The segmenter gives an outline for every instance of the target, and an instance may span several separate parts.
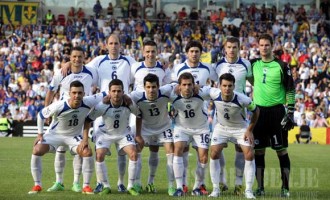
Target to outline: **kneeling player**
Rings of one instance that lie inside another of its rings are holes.
[[[255,104],[248,97],[243,94],[234,92],[234,87],[235,79],[233,75],[229,73],[226,73],[220,76],[220,90],[216,88],[210,88],[210,96],[214,101],[216,108],[217,116],[217,120],[211,140],[210,165],[210,173],[213,186],[213,190],[209,197],[220,197],[220,191],[219,184],[220,180],[219,169],[220,171],[219,155],[227,143],[230,138],[235,138],[243,150],[245,161],[245,166],[244,171],[246,187],[245,193],[245,197],[249,199],[255,199],[252,190],[254,179],[255,168],[253,147],[254,141],[252,131],[258,119],[259,111]],[[246,121],[246,113],[245,108],[253,112],[250,124]]]

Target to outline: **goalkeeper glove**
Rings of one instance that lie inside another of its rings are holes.
[[[294,124],[294,120],[293,113],[294,111],[289,109],[285,116],[283,118],[281,122],[282,128],[283,130],[288,131],[294,128],[295,122]]]

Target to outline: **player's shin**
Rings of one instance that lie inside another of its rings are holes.
[[[42,165],[41,156],[33,155],[32,153],[31,162],[31,172],[33,179],[35,183],[35,185],[40,185],[41,187],[41,179],[42,169]]]
[[[99,162],[97,160],[95,165],[96,167],[96,175],[99,182],[100,180],[100,184],[101,182],[105,188],[108,187],[110,188],[110,185],[108,181],[108,173],[107,168],[105,162],[106,161]]]
[[[168,183],[169,188],[173,186],[174,179],[173,164],[173,158],[174,154],[172,153],[168,154],[166,154],[167,160],[167,165],[166,167],[167,171]]]
[[[126,155],[118,155],[117,161],[118,171],[118,180],[117,185],[125,184],[124,183],[124,179],[126,168]]]
[[[73,184],[79,184],[79,181],[82,169],[82,164],[83,160],[79,155],[75,155],[73,159],[73,163],[74,177]]]
[[[54,163],[54,165],[56,176],[56,182],[59,183],[63,183],[63,179],[64,171],[66,160],[65,155],[65,151],[56,151]]]
[[[129,160],[128,169],[128,184],[127,189],[128,189],[132,188],[135,182],[135,181],[137,174],[137,169],[138,161]]]
[[[182,189],[183,181],[183,169],[184,165],[183,162],[183,158],[178,156],[174,156],[173,161],[173,169],[176,182],[177,188],[178,189]]]
[[[243,179],[243,175],[244,171],[245,161],[243,152],[236,151],[235,161],[236,175],[235,185],[242,185]]]
[[[92,176],[92,174],[94,170],[94,160],[92,156],[88,157],[83,157],[83,162],[82,166],[83,178],[84,184],[83,182],[83,187],[90,185],[90,181]]]
[[[245,179],[246,188],[245,191],[252,191],[252,187],[254,182],[255,164],[255,163],[254,159],[250,161],[246,160],[245,161],[244,173]]]
[[[148,184],[154,183],[154,179],[158,165],[159,161],[158,154],[158,152],[152,152],[151,150],[149,158],[149,171]]]

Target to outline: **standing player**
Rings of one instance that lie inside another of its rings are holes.
[[[187,57],[186,61],[174,67],[174,69],[172,77],[176,77],[171,81],[178,81],[178,77],[183,73],[188,72],[192,74],[194,78],[196,84],[203,86],[207,85],[207,80],[212,80],[217,81],[217,76],[214,70],[214,68],[207,64],[200,62],[200,59],[202,51],[202,45],[200,42],[192,40],[187,44],[185,49]],[[184,166],[185,171],[184,174],[184,185],[183,189],[185,193],[188,191],[187,184],[187,177],[188,159],[188,155],[189,147],[186,147],[183,154]],[[201,175],[199,172],[204,171],[201,168],[201,164],[197,162],[197,166],[195,174],[195,182],[201,179]],[[206,189],[204,184],[202,184],[200,190],[200,191],[206,195],[207,193]],[[204,106],[207,107],[207,105]]]
[[[183,155],[184,149],[191,141],[196,148],[200,165],[199,172],[199,177],[195,179],[195,183],[193,188],[192,195],[206,195],[201,191],[201,187],[204,183],[205,173],[207,166],[209,139],[209,129],[207,121],[207,115],[205,112],[204,100],[202,91],[198,95],[193,94],[193,90],[195,83],[193,75],[190,73],[182,73],[178,78],[180,95],[172,94],[171,98],[173,101],[173,106],[177,113],[175,117],[174,138],[174,148],[173,169],[177,185],[177,189],[173,196],[184,196],[183,185],[183,176],[184,170]]]
[[[280,164],[282,181],[281,196],[285,197],[289,197],[289,185],[290,161],[287,150],[288,144],[288,131],[294,127],[293,118],[295,99],[295,87],[290,69],[286,63],[284,63],[273,56],[272,52],[273,44],[273,37],[267,34],[264,34],[260,36],[258,41],[261,59],[251,60],[253,76],[254,88],[253,97],[254,101],[260,110],[260,116],[254,130],[255,146],[256,175],[258,184],[258,188],[256,192],[257,196],[265,195],[264,186],[265,155],[266,151],[265,148],[271,146],[277,153]],[[284,105],[287,103],[288,112],[286,112]]]
[[[164,69],[164,68],[161,64],[161,63],[156,60],[157,50],[157,44],[153,41],[150,40],[143,43],[143,55],[145,59],[144,61],[132,64],[131,71],[131,79],[132,77],[131,83],[134,83],[134,90],[144,91],[144,77],[148,74],[150,73],[158,75],[160,87],[161,86],[171,82],[171,73],[169,69]]]
[[[252,131],[258,119],[259,111],[255,104],[251,100],[250,98],[241,93],[234,92],[235,77],[229,73],[225,73],[220,76],[219,83],[220,90],[216,88],[210,88],[210,95],[216,106],[217,120],[211,140],[210,165],[210,173],[213,186],[213,190],[209,197],[220,197],[220,187],[219,189],[220,175],[219,173],[220,167],[219,157],[221,152],[231,138],[235,138],[243,151],[245,159],[245,166],[244,170],[246,187],[245,192],[245,197],[249,199],[255,199],[252,190],[254,179],[255,168],[253,148],[254,143]],[[253,112],[249,125],[246,120],[246,112],[245,108]]]
[[[137,119],[137,132],[136,141],[143,141],[139,148],[143,148],[143,143],[148,144],[150,152],[149,161],[149,172],[148,183],[146,190],[153,193],[157,191],[154,186],[154,179],[158,165],[159,159],[158,157],[159,145],[163,145],[165,149],[167,160],[166,168],[168,180],[168,195],[173,196],[175,189],[173,186],[174,179],[173,168],[173,132],[170,119],[168,113],[167,107],[171,93],[173,89],[170,85],[159,87],[159,79],[157,75],[153,74],[147,74],[144,78],[144,91],[135,91],[130,94],[132,99],[139,107],[141,114],[142,120]],[[139,138],[141,134],[143,138]]]
[[[104,187],[102,192],[98,193],[101,195],[105,195],[111,193],[110,186],[108,179],[107,167],[104,161],[105,156],[109,151],[110,144],[116,144],[118,152],[118,154],[125,153],[129,155],[128,176],[128,184],[127,189],[130,194],[135,196],[140,195],[133,186],[136,177],[137,157],[137,151],[135,145],[134,138],[130,130],[129,123],[129,119],[130,113],[136,113],[137,108],[133,105],[126,105],[123,99],[124,90],[123,82],[118,79],[113,79],[109,84],[109,92],[110,100],[107,102],[100,102],[91,112],[86,119],[84,129],[84,134],[88,134],[90,126],[90,122],[94,121],[98,117],[102,116],[104,124],[103,123],[95,134],[96,156],[96,174],[99,180],[101,180]]]
[[[243,93],[245,94],[246,83],[246,79],[251,78],[252,76],[251,65],[249,61],[243,58],[239,57],[240,42],[238,38],[234,37],[227,37],[227,38],[224,44],[225,57],[220,60],[216,65],[215,69],[218,77],[225,73],[231,73],[235,78],[235,92]],[[238,195],[243,195],[243,187],[242,187],[244,167],[244,156],[242,150],[238,144],[234,140],[235,144],[236,155],[235,160],[236,174],[234,194]],[[226,179],[224,171],[225,167],[225,163],[224,154],[222,153],[220,157],[220,167],[221,165],[220,176],[221,190],[224,191],[228,189],[226,182]]]
[[[101,93],[97,95],[85,97],[83,99],[84,93],[84,87],[82,83],[78,81],[73,81],[70,85],[70,89],[69,93],[70,97],[69,99],[55,102],[41,110],[38,115],[38,135],[34,145],[31,160],[31,171],[35,184],[29,194],[36,194],[42,190],[41,177],[42,172],[41,157],[46,153],[51,152],[55,152],[58,146],[64,146],[70,149],[71,153],[76,154],[78,153],[83,159],[82,169],[84,181],[82,192],[86,194],[93,194],[93,190],[89,186],[94,166],[93,161],[92,152],[88,145],[80,145],[82,140],[88,140],[88,136],[84,135],[84,137],[81,136],[84,123],[86,117],[90,111],[98,102],[102,100],[103,94]],[[45,119],[50,117],[54,117],[52,122],[44,135],[43,131],[44,118]]]
[[[83,65],[84,55],[84,50],[80,47],[75,47],[71,49],[70,60],[71,65],[70,68],[70,73],[64,77],[60,74],[54,76],[50,84],[50,86],[46,96],[45,102],[45,106],[49,105],[53,99],[55,94],[60,87],[60,99],[64,100],[69,98],[70,83],[78,79],[84,86],[84,91],[85,95],[89,95],[92,93],[91,90],[93,85],[96,85],[97,75],[94,70]],[[49,192],[54,191],[64,191],[63,178],[65,163],[65,154],[66,150],[63,146],[59,146],[59,147],[56,151],[54,164],[55,168],[56,177],[56,181],[53,186],[48,189]],[[74,175],[74,179],[73,183],[72,190],[76,192],[81,192],[82,189],[79,183],[79,180],[81,172],[81,168],[82,160],[79,155],[75,155],[73,161]]]
[[[118,79],[122,80],[124,87],[124,93],[128,94],[131,79],[130,75],[131,71],[131,65],[136,62],[132,57],[120,55],[120,50],[121,46],[120,41],[117,35],[113,34],[106,39],[107,44],[107,48],[109,53],[108,55],[102,55],[95,58],[89,63],[85,65],[96,69],[98,76],[98,86],[100,87],[100,91],[107,91],[110,81],[114,79]],[[122,192],[126,192],[126,189],[124,185],[124,178],[126,167],[126,155],[118,155],[118,159],[117,159],[119,174],[117,186],[118,186],[118,191]],[[94,132],[98,132],[99,125],[103,123],[100,117],[94,121]],[[102,184],[98,184],[94,191],[95,193],[102,192],[103,188]]]

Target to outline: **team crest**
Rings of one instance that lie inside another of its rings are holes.
[[[263,71],[264,75],[265,74],[267,73],[267,69],[266,66],[264,66]]]
[[[112,70],[117,70],[117,66],[113,65],[115,66],[112,66]]]
[[[152,108],[156,108],[156,105],[155,104],[151,104],[150,107]]]
[[[257,146],[259,144],[259,140],[257,139],[256,138],[254,142]]]
[[[187,109],[191,109],[191,105],[189,104],[187,104],[186,107]]]
[[[193,74],[194,79],[196,80],[198,77],[198,75],[197,74]]]
[[[224,112],[229,112],[229,109],[228,108],[224,108]]]
[[[98,145],[102,145],[102,141],[98,141]]]
[[[234,70],[231,68],[227,71],[232,74],[234,73]]]
[[[213,141],[216,142],[217,140],[216,136],[215,138],[214,136]]]
[[[115,117],[115,119],[120,119],[120,114],[116,114]]]
[[[79,117],[75,114],[71,117],[75,119]]]

